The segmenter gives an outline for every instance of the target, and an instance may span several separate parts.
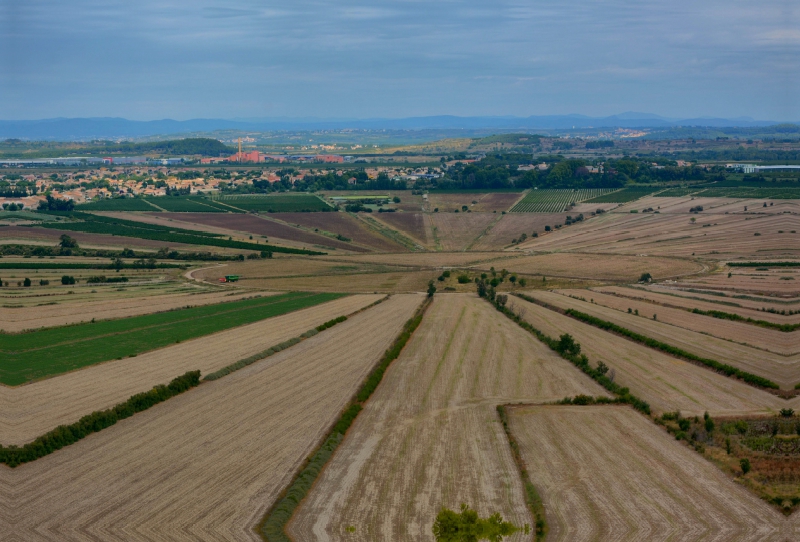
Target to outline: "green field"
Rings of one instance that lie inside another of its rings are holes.
[[[695,196],[704,197],[722,197],[751,199],[800,199],[800,188],[764,188],[756,187],[752,188],[744,187],[713,187],[700,192]]]
[[[71,262],[41,262],[37,260],[32,260],[29,262],[0,262],[0,269],[7,269],[56,270],[93,269],[115,269],[111,263],[91,262],[93,263]],[[162,269],[167,268],[180,268],[187,267],[187,264],[156,263],[154,268]],[[129,263],[124,263],[121,269],[133,269],[142,268],[142,266]]]
[[[274,296],[263,297],[134,317],[51,328],[18,334],[0,334],[0,383],[13,386],[51,375],[55,375],[106,361],[132,356],[173,344],[244,325],[337,299],[345,294],[316,294],[297,292]]]
[[[146,201],[169,212],[243,212],[218,203],[210,199],[196,196],[180,197],[167,196],[163,197],[147,197]]]
[[[695,193],[704,189],[702,188],[672,188],[661,192],[654,194],[655,197],[684,197]]]
[[[606,194],[614,189],[540,189],[538,190],[532,190],[518,203],[511,210],[511,212],[520,213],[553,213],[564,212],[569,204],[573,203],[577,203]]]
[[[318,197],[313,195],[257,195],[229,195],[215,196],[213,200],[246,211],[283,212],[308,212],[331,211],[335,209]]]
[[[636,200],[654,193],[658,191],[658,188],[636,187],[631,187],[599,196],[589,200],[585,203],[624,203]]]

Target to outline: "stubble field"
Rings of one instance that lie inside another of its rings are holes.
[[[454,294],[437,298],[406,349],[390,368],[380,386],[297,513],[288,531],[298,540],[433,540],[430,531],[434,516],[442,505],[454,508],[467,501],[484,515],[497,511],[517,525],[532,524],[519,478],[494,406],[512,401],[550,401],[577,394],[606,395],[605,391],[512,322],[498,315],[490,305],[472,294]],[[531,540],[521,533],[510,540]]]
[[[534,484],[542,495],[550,529],[548,541],[631,540],[664,541],[768,541],[783,542],[796,539],[800,532],[796,523],[789,522],[778,512],[729,478],[707,460],[628,407],[533,406],[509,408],[511,428],[520,445],[521,453]]]
[[[398,296],[284,352],[184,394],[33,463],[0,470],[0,520],[9,539],[90,540],[259,540],[253,528],[304,458],[317,443],[356,388],[419,304],[419,295]]]

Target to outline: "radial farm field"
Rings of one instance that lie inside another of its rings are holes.
[[[0,382],[7,385],[17,385],[36,379],[73,370],[100,362],[132,356],[174,343],[187,340],[325,302],[336,298],[342,294],[314,294],[292,293],[178,310],[156,314],[46,329],[18,334],[0,334],[0,350],[4,354],[0,367]]]

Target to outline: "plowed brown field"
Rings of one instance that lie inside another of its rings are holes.
[[[554,338],[569,332],[579,343],[593,365],[603,361],[616,372],[615,382],[630,389],[633,394],[650,403],[655,412],[662,412],[679,410],[686,415],[702,415],[706,410],[713,416],[764,413],[776,413],[779,409],[799,404],[798,399],[787,401],[741,382],[688,362],[671,357],[659,351],[651,349],[537,305],[514,298],[514,303],[527,311],[523,317],[534,326]]]
[[[490,213],[433,213],[425,216],[430,222],[432,232],[433,242],[430,248],[446,251],[464,251],[498,218],[496,214]]]
[[[360,221],[346,213],[338,212],[318,212],[314,213],[275,213],[270,216],[292,224],[299,224],[307,228],[316,228],[350,238],[357,244],[369,247],[375,250],[383,252],[407,252],[406,248],[369,229]]]
[[[125,400],[131,395],[148,390],[158,384],[165,384],[177,376],[191,370],[199,370],[205,375],[296,336],[328,320],[353,312],[381,298],[375,295],[356,295],[179,344],[131,358],[124,358],[15,388],[0,387],[0,445],[21,445],[61,424],[73,423],[84,415],[110,407]]]
[[[289,529],[295,540],[432,540],[431,525],[441,505],[456,508],[465,501],[484,514],[497,512],[519,525],[532,522],[525,505],[521,483],[495,410],[497,404],[510,401],[549,401],[577,394],[605,395],[605,391],[477,296],[457,294],[437,297],[409,344],[392,366],[298,511]],[[531,540],[521,534],[510,540]]]
[[[0,468],[0,522],[6,540],[80,540],[258,540],[254,526],[325,432],[420,302],[420,295],[398,296],[284,352],[174,398],[51,455],[13,469]]]
[[[764,541],[785,542],[800,537],[796,522],[788,520],[762,500],[731,480],[711,463],[630,408],[619,407],[533,406],[509,408],[511,430],[517,439],[532,482],[542,497],[550,531],[548,540],[576,542],[594,540],[657,541]]]

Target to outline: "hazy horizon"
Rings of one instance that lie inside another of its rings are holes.
[[[782,121],[800,120],[800,76],[795,68],[800,54],[799,6],[785,0],[753,2],[712,0],[699,4],[685,0],[668,3],[617,0],[554,2],[499,1],[490,6],[474,1],[421,2],[392,0],[379,3],[345,0],[334,6],[312,0],[263,3],[247,0],[218,3],[202,1],[189,6],[146,0],[135,5],[81,0],[67,4],[46,0],[6,0],[0,8],[0,120],[112,117],[140,120],[170,119],[347,118],[360,119],[435,116],[515,116],[580,114],[600,118],[628,111],[640,111],[671,118],[719,117]]]

